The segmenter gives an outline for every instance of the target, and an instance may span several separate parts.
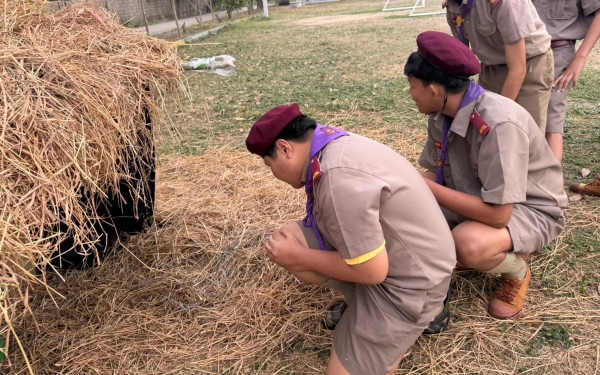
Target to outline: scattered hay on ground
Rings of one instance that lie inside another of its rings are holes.
[[[263,373],[315,374],[324,372],[333,335],[319,327],[327,306],[340,297],[331,292],[301,283],[266,259],[262,246],[273,228],[304,216],[304,194],[275,179],[259,158],[248,153],[221,148],[209,150],[203,157],[166,157],[159,168],[156,225],[146,234],[134,236],[96,270],[64,272],[65,283],[55,276],[48,284],[66,297],[58,310],[49,295],[37,289],[29,303],[36,316],[37,328],[23,321],[18,330],[39,374],[111,373],[164,374],[218,374]],[[487,316],[486,307],[497,279],[477,272],[462,271],[454,276],[451,327],[441,335],[420,338],[404,359],[399,374],[519,374],[593,374],[597,369],[597,325],[600,302],[595,294],[581,295],[560,294],[554,288],[545,286],[545,278],[556,272],[548,263],[569,250],[561,238],[532,260],[534,278],[525,311],[516,320],[498,321]],[[13,361],[15,374],[24,373],[23,362],[18,358]]]

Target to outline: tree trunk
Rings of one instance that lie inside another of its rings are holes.
[[[149,27],[148,25],[147,18],[144,5],[145,0],[140,0],[141,9],[143,17],[144,24],[146,29],[147,35],[150,35]]]
[[[267,0],[262,0],[263,10],[263,15],[265,18],[269,18],[269,14]]]
[[[171,0],[172,7],[173,11],[173,15],[175,20],[178,33],[179,37],[183,36],[182,35],[180,27],[176,9],[175,0]]]

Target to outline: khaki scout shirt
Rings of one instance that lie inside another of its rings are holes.
[[[584,38],[594,18],[594,14],[600,7],[600,0],[534,0],[533,3],[537,10],[539,16],[546,26],[547,31],[551,36],[552,40],[580,40]]]
[[[388,275],[383,284],[388,286],[374,288],[373,296],[385,293],[388,297],[380,296],[388,303],[404,293],[402,289],[428,289],[448,280],[456,263],[455,249],[452,235],[445,219],[435,199],[418,171],[403,157],[388,147],[367,138],[351,133],[349,136],[341,137],[328,144],[321,154],[321,167],[323,174],[315,185],[314,196],[315,202],[313,214],[319,229],[325,240],[335,248],[346,262],[351,265],[367,261],[379,253],[385,245],[389,260]]]
[[[531,58],[546,52],[550,47],[551,38],[530,0],[475,0],[474,6],[466,16],[464,22],[465,35],[469,42],[472,50],[484,65],[491,65],[506,64],[504,46],[524,38],[526,47],[526,57]],[[455,0],[448,0],[447,13],[447,20],[454,36],[459,38],[459,31],[454,21],[468,0],[463,0],[463,5],[459,6]]]
[[[542,133],[527,111],[512,100],[491,92],[486,92],[472,103],[460,109],[451,124],[448,139],[448,152],[444,169],[445,185],[455,190],[481,197],[485,202],[493,204],[520,204],[543,212],[556,219],[561,215],[561,208],[567,206],[567,197],[563,188],[563,178],[561,165],[552,154]],[[443,116],[431,115],[429,119],[427,142],[418,164],[435,173],[440,150],[435,145],[442,140]],[[479,132],[470,122],[470,115],[474,108],[491,128],[485,139]]]

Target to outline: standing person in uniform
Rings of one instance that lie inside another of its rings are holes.
[[[447,8],[447,20],[454,36],[470,46],[481,62],[482,68],[479,77],[479,84],[486,89],[514,100],[529,112],[541,130],[545,132],[548,105],[553,77],[553,58],[550,46],[550,37],[530,0],[445,0],[444,4]]]
[[[427,170],[423,175],[439,204],[443,207],[455,241],[458,261],[462,266],[488,273],[501,275],[501,283],[488,305],[488,314],[499,319],[511,318],[522,310],[532,272],[524,259],[529,254],[547,245],[561,233],[565,226],[562,208],[567,205],[561,166],[552,154],[542,133],[526,110],[513,101],[484,89],[468,78],[481,70],[477,58],[464,44],[444,33],[429,31],[417,36],[418,50],[410,55],[404,68],[410,87],[409,92],[421,113],[429,115],[428,139],[418,163]]]
[[[246,140],[248,151],[261,156],[275,177],[298,189],[304,186],[307,193],[307,216],[303,221],[293,222],[275,230],[265,245],[266,255],[274,262],[305,282],[328,286],[343,285],[347,307],[335,329],[333,345],[326,374],[378,374],[393,373],[401,358],[443,307],[456,257],[452,236],[442,213],[418,171],[404,158],[386,146],[355,134],[319,124],[302,113],[296,103],[277,107],[269,111],[253,125]]]
[[[563,134],[567,108],[567,99],[570,89],[575,87],[585,65],[588,56],[594,47],[600,35],[600,0],[568,0],[564,1],[534,0],[533,2],[539,15],[552,39],[551,46],[554,56],[554,82],[548,109],[548,118],[546,132],[546,137],[551,149],[559,161],[562,161],[563,153]],[[576,51],[576,41],[582,39],[584,40]]]

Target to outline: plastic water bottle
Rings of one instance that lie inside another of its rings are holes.
[[[235,63],[235,59],[231,56],[227,55],[220,55],[207,58],[193,58],[188,61],[183,63],[182,66],[184,70],[201,70],[214,73],[223,76],[230,76],[234,74],[236,69]]]

